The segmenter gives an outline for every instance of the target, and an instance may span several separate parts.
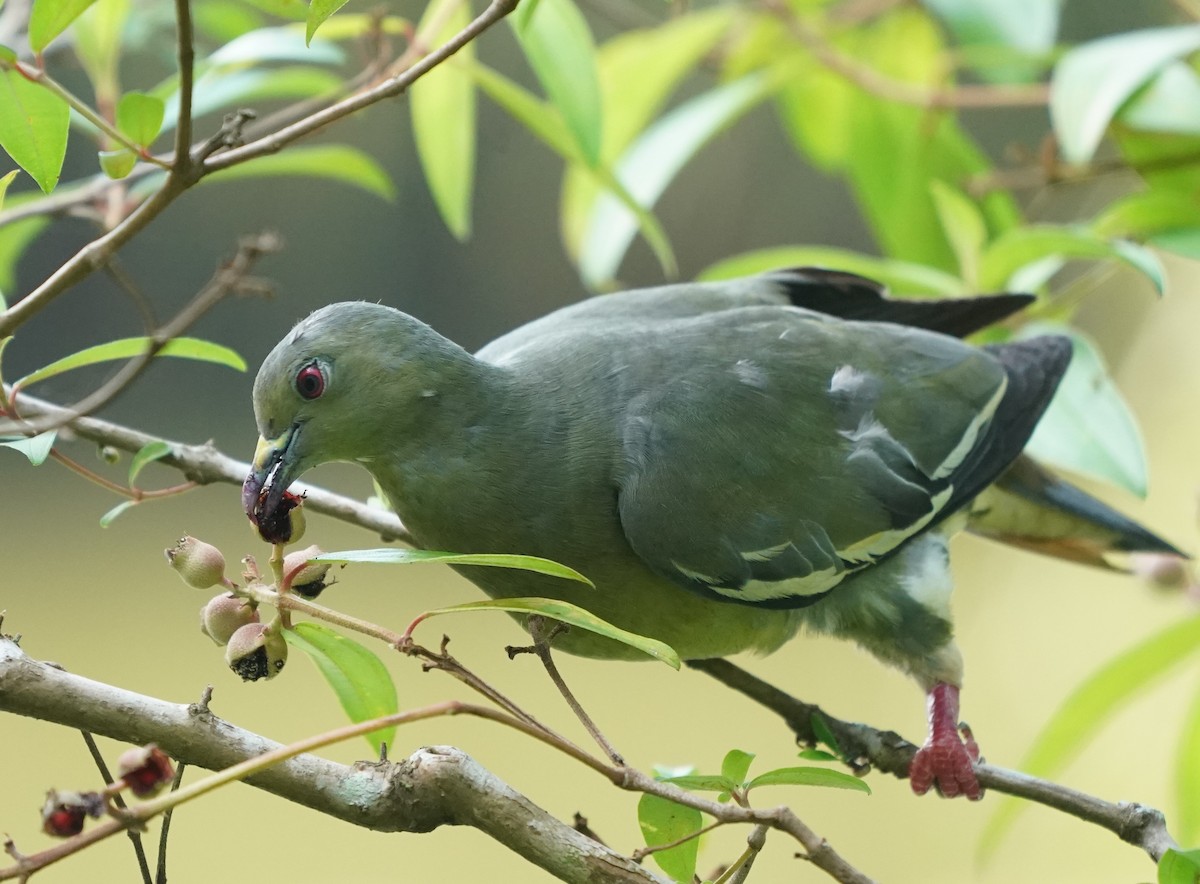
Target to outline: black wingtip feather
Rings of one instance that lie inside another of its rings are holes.
[[[955,489],[943,512],[952,513],[968,503],[988,486],[1019,457],[1051,400],[1070,362],[1072,351],[1071,341],[1064,336],[1047,335],[1016,342],[988,346],[984,348],[1003,365],[1008,379],[1006,391],[987,428],[985,437],[960,468],[955,477]]]
[[[795,306],[847,320],[887,322],[925,329],[961,338],[999,322],[1021,310],[1035,299],[1033,295],[1016,293],[981,295],[964,298],[924,299],[889,298],[885,286],[873,280],[849,272],[810,267],[798,267],[767,274],[782,286],[790,302]]]

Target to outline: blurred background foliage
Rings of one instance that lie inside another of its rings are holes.
[[[1200,10],[1192,0],[1134,3],[1037,0],[779,0],[665,5],[655,0],[524,0],[512,16],[410,89],[301,142],[203,178],[110,262],[27,316],[20,305],[90,240],[120,225],[162,186],[179,108],[173,5],[162,0],[9,0],[0,11],[0,143],[10,170],[0,224],[2,375],[9,384],[86,348],[146,333],[146,307],[161,319],[185,306],[244,232],[279,230],[287,249],[259,265],[277,297],[225,301],[190,332],[244,356],[251,373],[230,372],[225,351],[197,345],[206,362],[162,359],[102,415],[174,441],[213,441],[226,453],[248,458],[255,438],[248,397],[253,367],[296,318],[334,299],[378,299],[419,316],[467,347],[585,295],[668,279],[721,278],[797,263],[839,267],[884,280],[900,295],[934,296],[1013,288],[1041,295],[1022,321],[989,334],[1007,337],[1050,322],[1075,336],[1077,360],[1032,447],[1187,549],[1195,545],[1197,323],[1195,258],[1200,258]],[[1189,593],[1151,593],[1137,583],[962,539],[956,607],[970,675],[964,709],[993,762],[1031,765],[1090,792],[1163,806],[1185,847],[1200,839],[1200,718]],[[315,674],[296,665],[271,685],[239,685],[192,625],[198,604],[162,567],[159,551],[185,530],[222,546],[230,560],[255,549],[230,486],[130,506],[99,528],[120,498],[37,459],[51,445],[122,484],[130,466],[98,460],[66,434],[34,442],[10,433],[0,454],[1,606],[31,654],[122,686],[187,703],[213,680],[216,713],[282,741],[336,725],[341,714]],[[195,141],[217,133],[224,113],[253,107],[268,135],[279,115],[327,105],[442,42],[481,10],[464,3],[196,0]],[[913,799],[903,784],[872,781],[874,796],[798,792],[795,810],[861,868],[888,881],[1148,879],[1147,861],[1105,834],[1035,808],[1002,840],[993,798],[980,807]],[[396,838],[351,830],[240,787],[181,813],[172,839],[177,874],[393,880],[397,869],[431,880],[538,880],[539,873],[471,831]],[[571,660],[562,662],[597,719],[635,764],[717,766],[728,748],[758,752],[763,770],[795,758],[782,726],[692,674]],[[483,723],[430,722],[401,733],[393,757],[425,742],[459,744],[560,817],[580,809],[611,845],[636,848],[635,800]],[[905,681],[840,645],[802,640],[751,668],[834,713],[914,735],[921,729],[915,695]],[[6,829],[32,850],[42,790],[94,779],[76,736],[32,721],[2,720]],[[387,623],[476,594],[450,572],[387,573],[361,567],[345,573],[337,603]],[[448,622],[459,655],[530,697],[555,725],[556,701],[532,667],[504,662],[499,648],[520,638],[506,619]],[[30,379],[31,393],[69,404],[105,382],[106,363]],[[48,881],[129,876],[123,845],[109,844],[46,874]],[[458,687],[389,659],[404,708],[457,693]],[[366,545],[361,532],[313,515],[309,537],[330,550]],[[371,491],[366,474],[335,465],[317,472],[317,481],[364,499]],[[701,872],[737,854],[740,835],[720,832],[700,847]],[[768,851],[756,873],[768,881],[797,876],[790,850]],[[152,463],[138,474],[139,487],[170,486],[178,476]],[[1167,575],[1186,591],[1190,574]]]

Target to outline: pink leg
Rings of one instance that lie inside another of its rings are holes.
[[[911,786],[916,794],[924,794],[934,785],[943,797],[955,797],[961,794],[972,800],[979,800],[983,793],[974,771],[974,765],[980,758],[979,750],[968,728],[959,726],[959,687],[938,681],[928,693],[929,736],[912,760],[909,772]]]

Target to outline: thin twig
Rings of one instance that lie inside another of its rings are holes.
[[[747,839],[747,848],[735,863],[726,882],[718,882],[718,884],[745,884],[756,859],[765,846],[767,827],[760,824],[754,828]]]
[[[161,828],[158,848],[157,865],[155,884],[167,884],[167,855],[168,837],[173,816],[174,808],[170,808],[164,813]],[[172,783],[171,791],[176,792],[180,789],[184,772],[187,766],[185,762],[178,762],[176,769],[175,776]]]
[[[187,169],[191,162],[190,152],[192,136],[192,113],[194,70],[194,40],[190,6],[191,0],[175,0],[176,23],[177,65],[179,80],[179,101],[175,135],[173,167],[177,174]]]
[[[549,630],[544,618],[539,615],[533,615],[527,618],[526,626],[533,639],[533,645],[527,648],[506,647],[510,660],[519,653],[530,652],[537,656],[557,689],[586,730],[614,764],[624,766],[625,762],[620,753],[615,749],[577,699],[561,675],[553,659],[551,645],[553,638],[568,627],[558,622]]]
[[[895,733],[837,719],[814,705],[800,701],[725,660],[689,660],[687,666],[702,671],[781,716],[800,741],[815,742],[818,738],[811,724],[815,714],[821,716],[850,760],[864,759],[877,769],[902,779],[907,777],[909,765],[917,747]],[[1167,848],[1177,846],[1167,831],[1163,814],[1155,808],[1128,802],[1113,803],[1062,785],[1015,771],[980,763],[975,769],[980,783],[985,788],[1035,801],[1109,830],[1125,841],[1141,848],[1157,862]]]
[[[149,365],[155,356],[175,338],[180,336],[193,324],[218,303],[243,285],[255,263],[264,255],[278,251],[282,244],[274,233],[265,232],[255,236],[242,238],[234,258],[221,266],[207,285],[172,319],[150,334],[147,349],[140,355],[128,361],[106,383],[69,408],[70,419],[57,418],[28,421],[19,419],[14,415],[10,421],[0,421],[0,434],[32,435],[62,426],[75,416],[85,415],[105,405],[125,390]],[[14,396],[9,399],[15,407],[19,403]]]
[[[76,417],[66,408],[29,395],[22,395],[20,402],[23,415],[48,418],[80,438],[134,454],[151,442],[166,441],[171,451],[156,462],[179,470],[187,479],[201,485],[220,483],[240,486],[251,469],[250,463],[231,458],[219,451],[210,443],[197,445],[168,440],[119,424],[92,417]],[[331,492],[314,485],[297,482],[290,487],[304,496],[306,509],[327,515],[374,532],[384,539],[412,543],[411,537],[394,513]]]
[[[867,92],[885,100],[930,109],[1021,107],[1042,107],[1049,102],[1049,87],[1044,84],[964,85],[930,88],[895,79],[843,52],[781,0],[763,0],[764,7],[782,21],[792,35],[812,53],[813,57],[827,69]]]
[[[635,861],[640,862],[646,857],[659,852],[672,849],[704,835],[718,828],[729,824],[722,820],[718,820],[669,842],[647,846],[634,851],[631,856]]]
[[[152,884],[149,866],[141,836],[141,832],[131,827],[127,833],[133,849],[144,884]],[[105,786],[115,782],[92,734],[86,730],[80,730],[81,734],[92,758],[97,767]],[[113,792],[109,797],[116,807],[123,810],[128,806],[119,792]]]

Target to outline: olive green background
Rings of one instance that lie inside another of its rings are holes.
[[[441,228],[418,172],[402,100],[343,123],[323,137],[360,144],[393,171],[399,192],[393,205],[322,181],[210,182],[182,199],[120,256],[120,263],[166,316],[200,288],[240,234],[268,227],[280,231],[289,247],[259,267],[278,286],[275,300],[230,300],[200,322],[194,332],[237,348],[253,366],[248,374],[164,359],[103,415],[182,442],[213,440],[227,453],[248,460],[256,437],[249,403],[253,368],[294,321],[316,306],[348,297],[379,300],[413,313],[469,347],[584,294],[560,248],[556,225],[558,168],[537,143],[487,104],[481,104],[479,180],[473,242],[459,245]],[[161,551],[185,531],[219,545],[230,561],[268,551],[248,530],[233,486],[212,487],[131,510],[105,530],[96,521],[117,499],[51,463],[34,470],[16,453],[0,448],[0,610],[28,653],[92,678],[184,704],[214,684],[214,713],[282,742],[340,725],[344,716],[313,667],[298,655],[272,683],[241,684],[197,628],[197,612],[209,594],[185,587],[165,565]],[[956,612],[968,671],[963,710],[990,761],[1013,767],[1070,689],[1119,651],[1193,611],[1191,601],[1144,585],[964,537],[956,542]],[[906,783],[872,774],[873,796],[793,788],[758,792],[758,801],[784,801],[866,873],[890,882],[1147,881],[1155,876],[1149,860],[1108,833],[1038,807],[1028,811],[990,864],[976,864],[977,835],[1001,799],[991,794],[981,804],[912,797]],[[171,881],[537,882],[549,877],[473,830],[446,828],[425,836],[362,832],[239,784],[187,806],[177,814],[171,837]],[[1145,431],[1153,488],[1145,504],[1103,488],[1100,492],[1186,549],[1195,549],[1200,306],[1196,265],[1170,260],[1171,290],[1161,301],[1133,274],[1099,273],[1080,323],[1099,338]],[[842,185],[799,168],[765,109],[709,147],[667,193],[660,208],[687,277],[720,258],[751,247],[807,242],[871,249],[863,225]],[[633,765],[692,764],[712,772],[730,747],[757,752],[757,771],[796,762],[791,736],[775,719],[696,673],[661,666],[561,659],[560,666],[600,725]],[[623,852],[637,848],[636,798],[544,747],[486,722],[457,718],[421,723],[398,733],[393,759],[427,744],[458,745],[560,819],[580,810],[608,843]],[[1171,771],[1180,721],[1198,686],[1194,663],[1134,703],[1085,750],[1060,779],[1103,798],[1139,800],[1174,812]],[[836,714],[919,738],[924,729],[922,696],[913,684],[848,645],[801,638],[770,658],[741,660],[757,673]],[[47,846],[36,815],[46,788],[93,788],[99,782],[77,733],[31,720],[0,716],[0,827],[27,853]],[[138,331],[136,312],[112,282],[98,275],[74,289],[22,330],[5,355],[10,378],[87,344]],[[503,615],[472,614],[422,625],[417,637],[432,645],[445,630],[455,653],[549,724],[587,740],[531,658],[508,662],[501,648],[524,637]],[[327,603],[398,629],[426,608],[479,598],[479,592],[445,568],[360,566],[343,571]],[[136,880],[129,847],[118,837],[39,876],[45,882]],[[21,266],[20,290],[29,289],[88,239],[89,227],[67,220],[46,235]],[[404,709],[468,694],[451,679],[390,657]],[[1046,129],[1043,113],[1009,112],[973,120],[995,154],[1013,139],[1035,140]],[[795,845],[773,833],[752,881],[825,880],[793,856]],[[375,537],[312,514],[306,541],[334,550],[373,545]],[[1101,3],[1067,21],[1078,32],[1117,30],[1135,23],[1125,4]],[[705,839],[700,868],[708,870],[740,853],[746,832],[729,828]],[[370,492],[365,472],[331,465],[305,478],[361,497]],[[1095,205],[1094,191],[1039,196],[1036,213],[1054,218]],[[67,402],[102,379],[96,375],[55,379],[31,392]],[[661,281],[645,249],[638,245],[623,270],[630,285]],[[501,29],[483,41],[489,59],[511,54],[511,37]],[[67,452],[118,479],[127,464],[107,468],[85,444]],[[154,465],[142,475],[147,488],[176,482],[170,470]],[[361,741],[325,753],[346,762],[370,755]],[[88,157],[73,155],[74,175],[88,171]]]

